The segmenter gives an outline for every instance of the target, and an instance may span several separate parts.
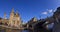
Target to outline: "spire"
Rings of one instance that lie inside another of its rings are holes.
[[[14,8],[12,8],[12,12],[14,12]]]
[[[16,11],[16,15],[18,18],[19,14],[18,11]]]
[[[10,15],[10,16],[14,16],[15,12],[14,14],[14,8],[12,8]]]
[[[35,17],[32,18],[33,21],[37,21],[37,18]]]

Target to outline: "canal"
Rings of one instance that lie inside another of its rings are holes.
[[[30,30],[25,29],[27,30],[15,29],[8,28],[2,27],[0,27],[0,32],[33,32],[33,31],[29,29]]]
[[[17,30],[5,29],[0,29],[0,32],[34,32],[31,30]]]

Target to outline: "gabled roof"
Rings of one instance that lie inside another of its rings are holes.
[[[32,19],[27,22],[30,23],[37,22],[38,21],[36,17],[33,17]]]

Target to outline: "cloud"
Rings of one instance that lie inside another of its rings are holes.
[[[47,10],[48,12],[49,13],[53,13],[57,10],[56,9],[52,10],[54,9]]]
[[[51,13],[52,13],[56,10],[50,9],[51,10],[47,9],[47,11],[41,13],[44,14],[46,14],[44,15]]]
[[[50,13],[54,12],[53,11],[52,9],[47,11]]]
[[[56,10],[57,9],[54,9],[54,13]]]
[[[52,9],[48,10],[50,9],[47,9],[48,13],[52,13],[54,11]]]
[[[47,12],[43,12],[42,14],[49,14]]]

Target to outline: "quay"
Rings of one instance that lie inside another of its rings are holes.
[[[8,28],[6,29],[12,29],[23,30],[27,29],[31,29],[33,28],[21,27],[13,27],[4,25],[0,25],[0,27],[2,27],[4,29]]]

